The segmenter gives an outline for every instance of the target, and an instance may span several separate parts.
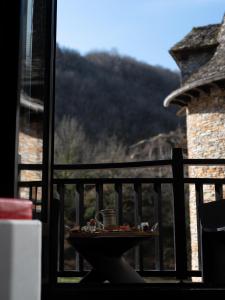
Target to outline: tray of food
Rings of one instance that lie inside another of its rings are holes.
[[[69,236],[72,237],[148,237],[157,235],[157,233],[149,229],[144,231],[137,227],[132,227],[132,228],[128,225],[123,225],[121,226],[114,226],[110,228],[104,229],[100,229],[102,230],[96,229],[95,231],[81,230],[79,226],[74,227],[69,230]]]

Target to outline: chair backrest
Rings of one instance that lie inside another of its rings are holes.
[[[215,201],[206,203],[199,205],[198,210],[201,224],[203,228],[203,230],[208,230],[215,231],[224,227],[225,230],[225,200],[223,199],[224,200]]]

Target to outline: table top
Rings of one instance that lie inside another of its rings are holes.
[[[92,258],[97,256],[117,257],[121,255],[128,250],[143,241],[150,240],[158,235],[157,231],[152,232],[152,231],[145,232],[139,231],[105,231],[93,232],[71,231],[67,239],[69,243],[79,251],[87,260],[92,261]]]
[[[92,232],[94,233],[88,232],[74,231],[70,231],[69,236],[71,238],[95,238],[93,239],[100,238],[142,238],[146,238],[151,237],[158,236],[158,234],[157,232],[147,231],[146,232],[140,231],[106,231]]]

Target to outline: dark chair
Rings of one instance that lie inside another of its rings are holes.
[[[202,265],[203,279],[204,283],[208,284],[217,285],[225,285],[225,200],[220,200],[199,205],[198,210],[199,212],[200,222],[202,226]]]
[[[220,230],[224,228],[225,230],[225,200],[223,199],[224,200],[215,201],[206,203],[199,205],[199,214],[200,220],[202,227],[205,231],[216,231]]]

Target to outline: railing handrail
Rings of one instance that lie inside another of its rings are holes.
[[[160,183],[164,184],[169,183],[173,183],[173,178],[156,178],[158,177],[150,178],[141,177],[139,178],[117,178],[119,177],[113,178],[99,178],[94,177],[96,178],[57,178],[53,179],[53,184],[80,184],[78,183],[87,184],[94,184],[98,183],[107,184],[121,183],[125,184],[132,183],[130,184],[141,183]]]
[[[185,165],[204,165],[202,166],[207,165],[225,165],[225,159],[183,159],[182,162]]]
[[[43,164],[20,164],[22,163],[18,164],[18,171],[26,170],[27,171],[42,171],[43,167]]]
[[[156,160],[152,161],[135,161],[129,162],[107,163],[91,163],[69,164],[54,164],[53,167],[54,171],[61,170],[81,170],[102,169],[108,169],[129,168],[134,168],[149,167],[164,166],[168,166],[172,164],[172,160]],[[42,164],[18,164],[18,169],[21,170],[42,170]]]
[[[79,170],[108,169],[131,168],[154,167],[171,166],[173,161],[171,158],[166,160],[161,160],[135,161],[129,162],[107,163],[97,163],[75,164],[54,164],[53,167],[54,171],[67,170]],[[185,165],[190,165],[188,166],[195,165],[225,165],[225,159],[183,159],[182,162]],[[43,164],[24,164],[20,163],[18,166],[19,171],[26,170],[41,171],[43,167]]]
[[[37,181],[18,181],[18,187],[32,187],[30,186],[35,187],[42,187],[43,185],[43,181],[39,180]]]
[[[53,168],[55,169],[53,170],[78,170],[105,169],[109,169],[128,168],[134,168],[149,167],[162,166],[166,166],[171,165],[172,161],[170,160],[156,160],[154,161],[142,161],[128,162],[108,163],[102,163],[82,164],[54,164]]]
[[[172,177],[164,178],[157,177],[151,178],[142,177],[138,178],[117,178],[119,177],[113,178],[98,178],[92,177],[94,178],[57,178],[53,179],[53,184],[58,184],[62,183],[63,184],[77,183],[92,184],[97,182],[102,183],[136,183],[140,182],[141,183],[173,183],[173,179]],[[184,183],[191,184],[217,184],[215,183],[221,184],[225,183],[225,178],[193,178],[189,177],[183,179]],[[19,181],[18,184],[19,187],[42,186],[43,182],[39,180],[40,181]]]

